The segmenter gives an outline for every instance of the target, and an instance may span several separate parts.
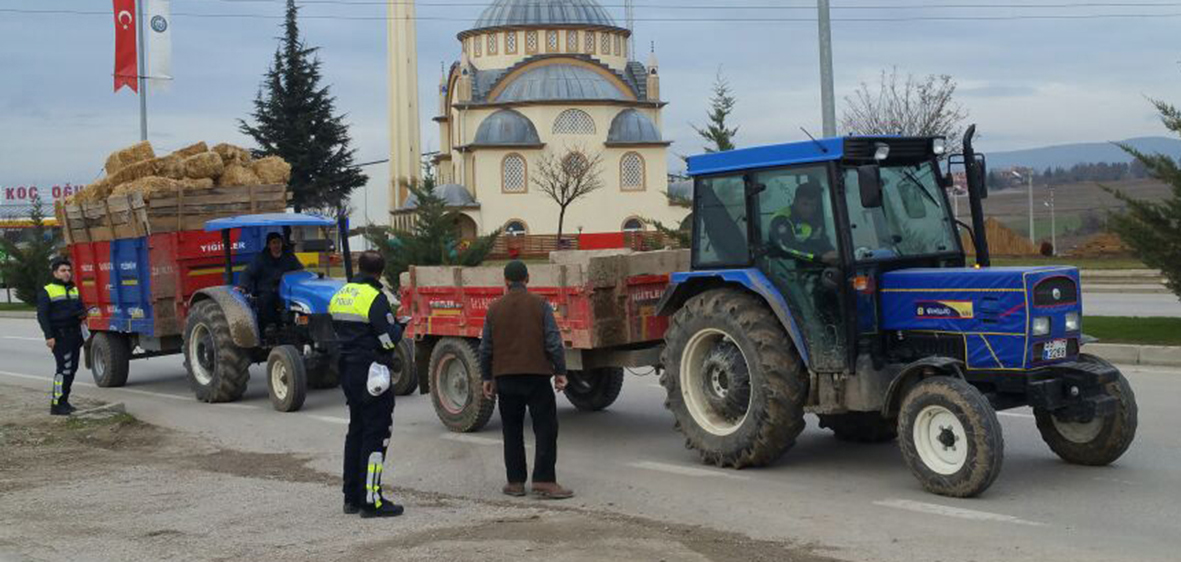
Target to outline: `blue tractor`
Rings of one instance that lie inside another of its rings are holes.
[[[990,267],[982,203],[987,194],[984,156],[973,152],[974,126],[963,139],[963,154],[948,159],[963,165],[971,204],[972,226],[958,222],[945,192],[952,184],[951,166],[940,168],[947,146],[944,138],[884,137],[834,138],[700,155],[687,161],[694,183],[691,271],[676,273],[660,305],[660,314],[671,316],[662,357],[667,402],[688,445],[708,463],[733,468],[767,465],[785,453],[805,427],[804,413],[812,413],[841,440],[868,442],[898,440],[906,464],[928,492],[957,497],[977,496],[995,481],[1003,463],[1003,437],[996,411],[1029,406],[1045,443],[1067,463],[1105,466],[1120,457],[1133,441],[1138,419],[1133,391],[1119,370],[1100,358],[1083,353],[1079,272],[1075,267]],[[976,249],[976,264],[970,267],[959,230],[963,227]]]

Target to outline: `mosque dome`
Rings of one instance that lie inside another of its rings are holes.
[[[607,144],[640,144],[663,143],[661,135],[655,124],[645,115],[634,109],[626,109],[618,114],[612,121],[607,140]]]
[[[538,26],[589,26],[618,28],[617,24],[605,9],[596,0],[496,0],[483,12],[471,30],[501,27]]]
[[[613,100],[622,101],[635,99],[625,93],[617,84],[592,69],[570,64],[550,64],[532,68],[515,77],[493,101],[500,102],[516,102],[566,100]]]
[[[540,145],[541,141],[534,125],[525,115],[510,109],[504,109],[494,113],[483,120],[478,129],[473,144],[485,146],[519,146]]]

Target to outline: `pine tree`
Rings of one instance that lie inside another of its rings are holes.
[[[345,202],[352,191],[367,182],[367,177],[353,166],[354,152],[343,116],[335,115],[335,100],[327,86],[321,86],[321,62],[315,55],[319,48],[307,47],[301,39],[297,20],[298,10],[293,0],[288,0],[283,36],[254,102],[253,124],[239,119],[240,131],[252,137],[260,148],[255,151],[257,156],[280,156],[293,166],[289,187],[293,194],[292,204],[297,212],[304,210],[319,210],[338,214],[345,211]]]
[[[58,251],[60,240],[56,232],[44,226],[44,207],[39,195],[34,195],[29,217],[33,226],[25,231],[23,238],[19,244],[0,236],[0,253],[7,258],[0,263],[0,277],[14,290],[16,297],[24,303],[31,304],[36,303],[38,291],[51,280],[49,264]]]
[[[719,67],[713,87],[713,95],[710,101],[710,111],[706,114],[710,124],[703,128],[692,126],[698,135],[709,143],[703,150],[710,153],[731,150],[735,149],[734,139],[739,129],[738,127],[730,128],[727,121],[737,102],[731,91],[730,86]]]
[[[1126,145],[1121,145],[1123,149],[1130,154],[1147,169],[1149,175],[1169,185],[1173,194],[1170,198],[1157,202],[1136,199],[1121,191],[1103,187],[1127,205],[1127,211],[1111,217],[1111,227],[1147,266],[1160,269],[1170,289],[1181,298],[1181,162],[1163,154],[1146,154]],[[1181,110],[1162,101],[1153,100],[1164,124],[1171,132],[1181,135]]]

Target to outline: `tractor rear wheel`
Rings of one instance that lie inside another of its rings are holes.
[[[444,338],[436,344],[431,355],[429,367],[430,377],[430,393],[437,416],[450,431],[461,433],[473,432],[482,429],[491,418],[496,402],[496,398],[489,399],[484,397],[478,359],[477,344],[472,340],[457,338]]]
[[[90,344],[90,368],[96,385],[104,388],[121,387],[125,385],[129,374],[129,365],[131,350],[127,336],[115,333],[99,332],[94,334]]]
[[[587,412],[600,411],[605,409],[615,402],[621,391],[625,376],[623,368],[601,368],[588,371],[569,371],[568,376],[568,385],[563,392],[570,403],[575,406],[578,410]]]
[[[396,369],[391,369],[391,388],[396,396],[404,396],[412,394],[418,388],[418,381],[414,364],[414,342],[404,339],[397,344],[395,355],[398,360],[395,364]]]
[[[944,376],[936,376],[919,382],[904,397],[900,410],[899,443],[903,458],[913,474],[927,491],[940,495],[963,498],[977,496],[991,486],[1001,471],[1004,445],[1002,431],[995,412],[988,400],[980,391],[961,379]]]
[[[851,442],[868,443],[882,443],[891,441],[897,437],[897,420],[888,419],[876,412],[852,412],[844,414],[819,415],[820,427],[831,429],[838,440]]]
[[[706,292],[692,298],[676,313],[666,334],[662,362],[666,368],[660,380],[667,392],[666,407],[674,413],[679,430],[685,435],[687,447],[698,451],[704,463],[735,468],[768,465],[791,448],[804,428],[804,405],[808,392],[808,378],[792,341],[777,318],[760,298],[736,290],[720,289]]]
[[[1138,423],[1138,409],[1134,393],[1125,377],[1121,373],[1117,380],[1107,386],[1107,394],[1117,399],[1116,414],[1105,417],[1096,417],[1088,422],[1070,422],[1057,419],[1049,412],[1035,408],[1036,424],[1045,443],[1062,459],[1073,464],[1093,466],[1103,466],[1114,462],[1128,449],[1134,438]],[[1084,353],[1079,360],[1108,364],[1105,360]]]
[[[198,400],[205,402],[228,402],[238,400],[245,392],[249,378],[250,355],[249,350],[241,348],[234,344],[226,317],[218,304],[210,299],[196,303],[189,312],[184,333],[184,363],[191,386]]]

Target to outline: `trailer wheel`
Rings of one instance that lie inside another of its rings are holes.
[[[302,355],[294,346],[282,345],[272,349],[268,357],[267,366],[267,378],[270,398],[273,406],[277,411],[286,412],[298,411],[305,401],[307,388],[307,377]]]
[[[1057,455],[1068,463],[1091,466],[1103,466],[1114,462],[1127,450],[1134,439],[1138,423],[1138,408],[1134,394],[1126,378],[1121,373],[1117,380],[1107,385],[1107,394],[1117,399],[1117,407],[1114,416],[1096,417],[1088,422],[1072,422],[1060,421],[1050,413],[1041,409],[1035,409],[1036,424],[1044,441]],[[1079,360],[1110,365],[1103,359],[1083,353]]]
[[[734,468],[768,465],[793,446],[796,438],[804,429],[804,403],[808,393],[808,381],[800,359],[791,340],[779,321],[762,300],[749,294],[720,288],[693,297],[676,313],[666,334],[662,362],[666,369],[660,380],[667,392],[666,407],[675,414],[678,429],[685,435],[687,447],[698,451],[705,463]]]
[[[477,348],[474,341],[460,338],[444,338],[437,343],[431,355],[429,366],[431,384],[430,391],[434,408],[438,417],[450,431],[462,433],[478,431],[487,424],[495,407],[496,399],[486,399],[483,395]]]
[[[184,341],[184,363],[191,386],[198,400],[205,402],[226,402],[238,400],[245,392],[249,378],[250,355],[249,350],[238,347],[233,342],[226,316],[217,303],[210,299],[196,303],[191,309],[186,322]]]
[[[564,393],[569,402],[579,410],[587,412],[600,411],[605,409],[615,402],[621,391],[625,376],[623,368],[599,368],[588,372],[580,371],[569,371],[568,376],[568,384]]]
[[[129,374],[130,348],[130,342],[126,336],[105,332],[94,333],[90,346],[90,368],[96,385],[105,388],[121,387],[125,385]]]
[[[889,419],[876,412],[850,412],[852,413],[819,416],[820,427],[831,429],[838,440],[863,443],[882,443],[891,441],[897,437],[897,420]]]
[[[939,376],[921,381],[904,397],[900,412],[899,441],[903,458],[913,474],[928,492],[953,497],[973,497],[985,491],[999,475],[1003,462],[1003,435],[996,414],[988,400],[980,391],[961,379]]]
[[[414,364],[414,342],[403,339],[397,344],[395,355],[398,360],[396,364],[397,369],[391,369],[391,388],[396,396],[404,396],[412,394],[418,387],[418,381]]]

